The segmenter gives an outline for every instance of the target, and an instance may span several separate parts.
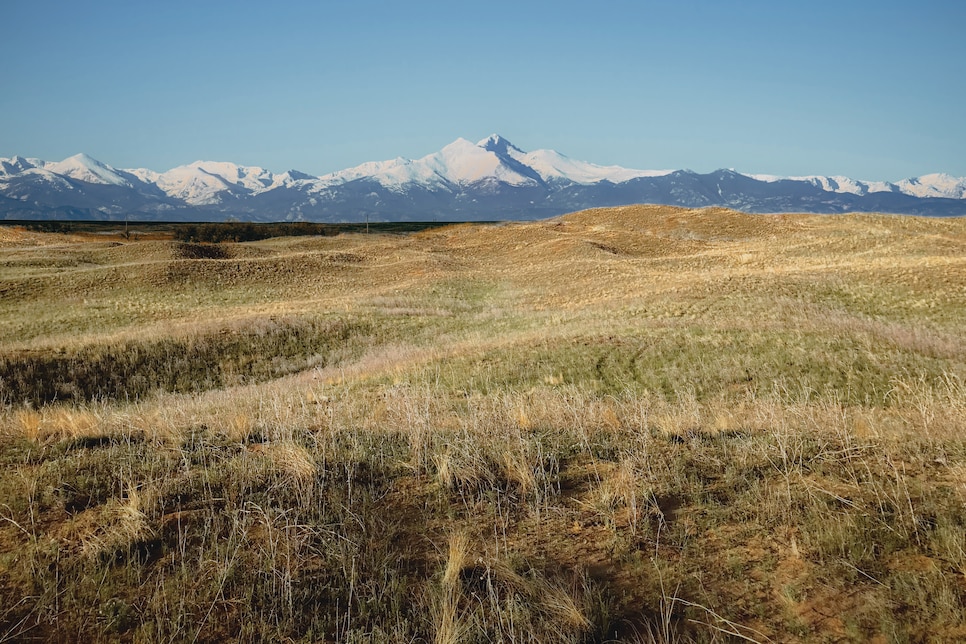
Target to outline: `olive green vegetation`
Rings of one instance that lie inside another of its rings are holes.
[[[129,341],[103,346],[90,346],[53,353],[30,351],[13,352],[0,358],[0,380],[5,403],[22,403],[36,407],[56,402],[82,402],[94,400],[137,400],[155,391],[191,392],[261,381],[313,367],[324,366],[336,356],[342,360],[352,355],[354,338],[366,332],[367,326],[342,321],[296,320],[291,322],[271,320],[254,328],[224,329],[217,334],[181,339],[165,338],[149,341]]]
[[[966,221],[884,217],[749,216],[727,211],[636,207],[593,211],[539,223],[428,229],[405,235],[345,234],[209,244],[197,240],[0,229],[0,557],[0,640],[578,642],[631,641],[958,641],[966,636],[966,321]]]

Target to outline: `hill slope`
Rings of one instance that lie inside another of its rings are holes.
[[[966,403],[966,220],[876,216],[753,216],[727,210],[634,206],[581,212],[541,222],[450,226],[410,234],[280,238],[241,244],[196,244],[139,235],[44,235],[0,227],[0,496],[0,639],[347,641],[714,641],[724,634],[753,641],[961,640],[966,633]]]

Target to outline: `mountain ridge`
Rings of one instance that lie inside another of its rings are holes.
[[[966,216],[966,179],[937,172],[896,182],[854,180],[850,177],[813,175],[794,177],[743,173],[728,168],[702,174],[688,170],[639,170],[579,161],[553,150],[524,151],[497,133],[474,143],[461,137],[437,151],[414,160],[403,158],[369,162],[317,177],[295,170],[276,174],[262,167],[200,160],[159,173],[145,168],[119,169],[81,153],[55,163],[21,155],[0,160],[0,219],[40,219],[73,216],[96,219],[142,218],[149,219],[217,220],[231,217],[267,221],[297,220],[336,221],[438,219],[442,220],[535,219],[592,207],[650,203],[691,207],[722,206],[754,212],[800,212],[827,213],[871,211],[934,216]]]

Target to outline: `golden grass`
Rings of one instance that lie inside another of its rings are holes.
[[[0,460],[0,597],[15,598],[0,619],[0,638],[133,640],[456,641],[794,641],[962,638],[966,576],[966,221],[879,216],[751,216],[728,211],[638,206],[582,212],[544,222],[453,226],[414,234],[282,239],[198,249],[161,239],[104,243],[84,237],[5,233],[0,267]],[[109,381],[135,394],[79,386],[92,363],[128,368],[132,382]],[[27,385],[45,377],[56,381],[31,401]],[[170,373],[172,363],[193,374],[189,388]]]

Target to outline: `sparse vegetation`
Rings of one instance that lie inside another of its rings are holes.
[[[210,244],[145,235],[122,241],[0,228],[0,640],[565,642],[650,641],[957,641],[966,636],[966,252],[966,221],[884,217],[748,216],[730,212],[637,207],[595,211],[532,224],[445,227],[406,235],[350,234]]]
[[[392,233],[402,234],[435,228],[445,225],[435,222],[392,222],[376,221],[369,223],[322,223],[301,221],[291,222],[253,222],[236,220],[219,222],[177,222],[155,221],[149,219],[137,222],[101,220],[71,221],[49,220],[0,220],[0,227],[17,228],[45,233],[112,235],[125,240],[165,237],[187,242],[210,243],[256,241],[277,237],[300,236],[329,236],[354,232]]]

